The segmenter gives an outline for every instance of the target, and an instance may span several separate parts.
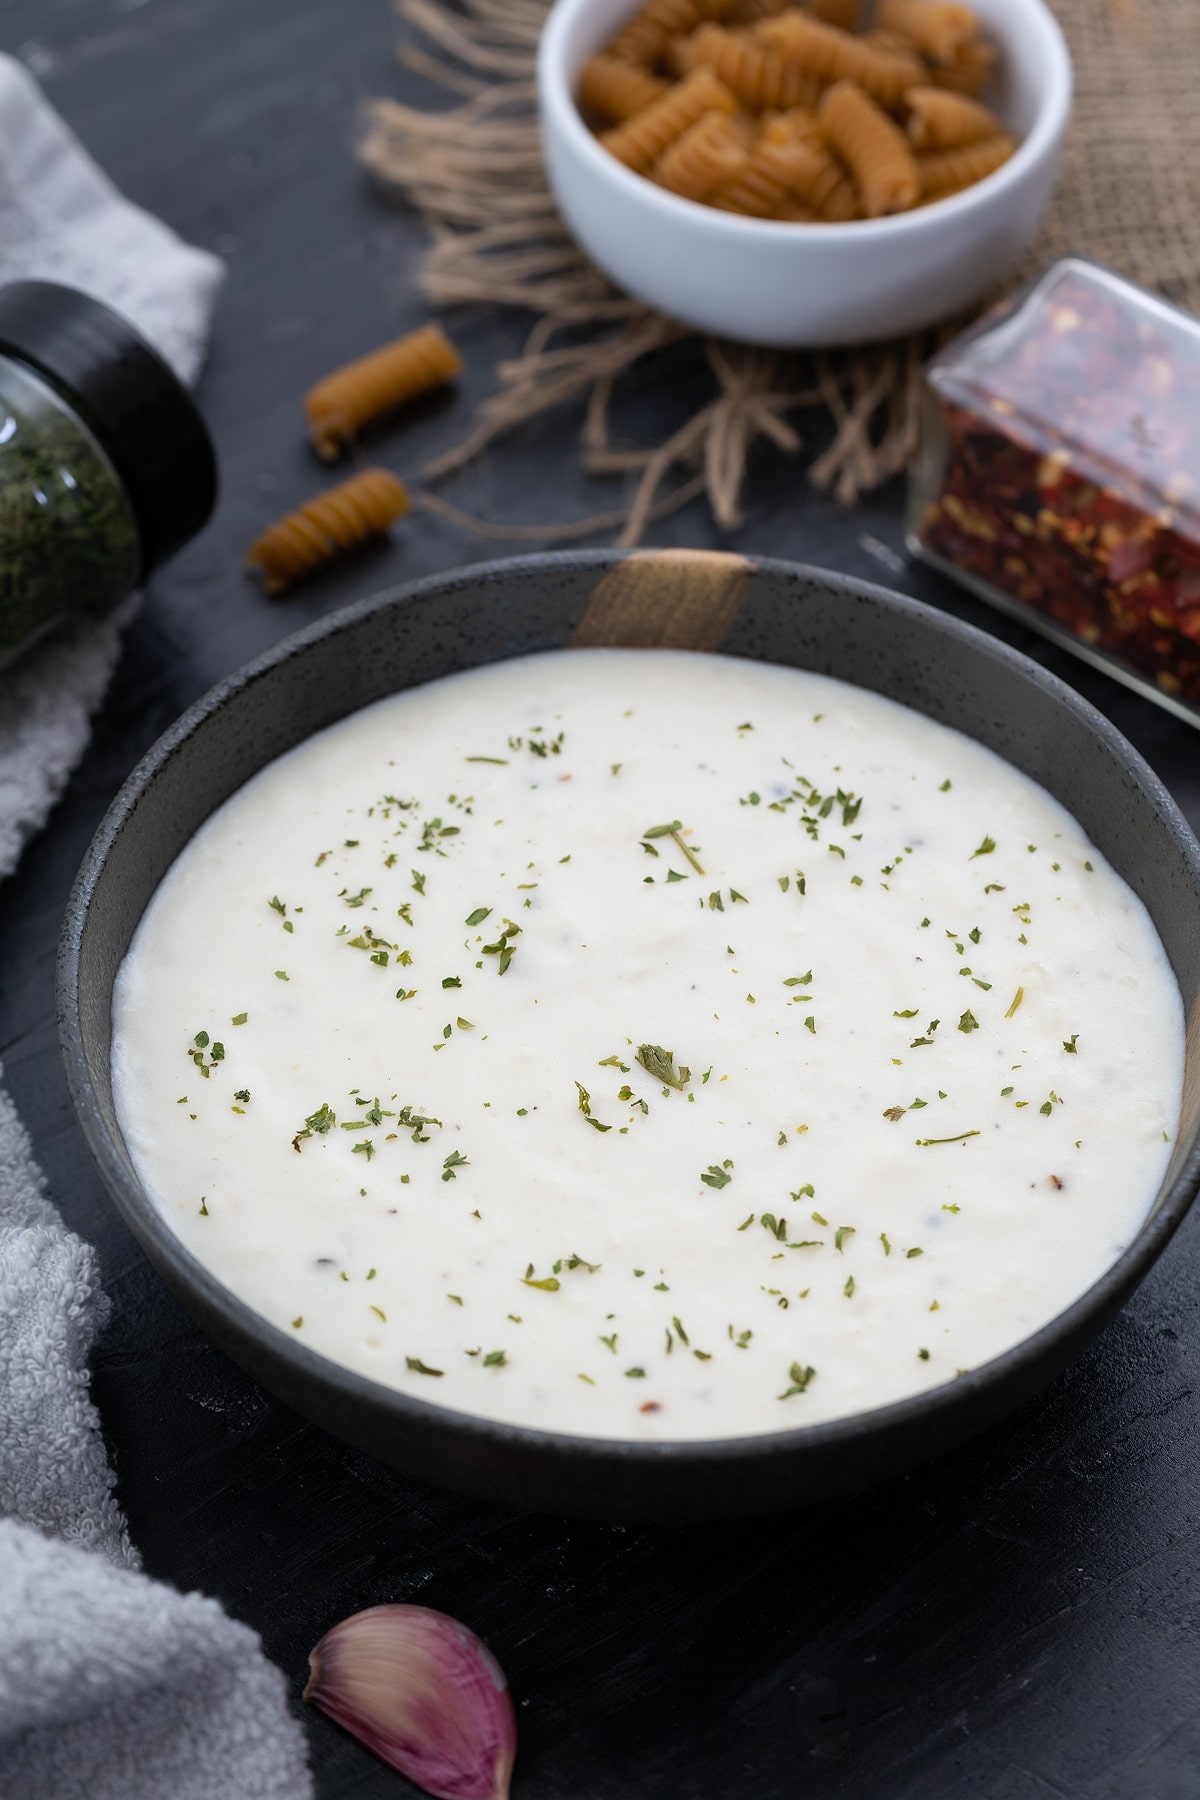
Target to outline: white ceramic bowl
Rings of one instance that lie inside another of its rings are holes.
[[[963,194],[908,214],[832,226],[751,220],[678,198],[632,172],[603,150],[578,113],[573,94],[578,71],[636,9],[628,0],[556,0],[543,33],[538,68],[543,145],[548,176],[564,218],[583,249],[617,286],[689,326],[741,341],[780,346],[843,345],[896,336],[939,320],[972,303],[1009,268],[1029,242],[1051,193],[1071,104],[1071,60],[1061,32],[1043,0],[972,0],[985,31],[1001,47],[1000,72],[988,100],[1022,141],[1016,153],[1002,168]]]

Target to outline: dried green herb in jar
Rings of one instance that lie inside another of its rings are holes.
[[[0,289],[0,669],[47,631],[74,617],[97,617],[114,606],[205,523],[215,498],[215,463],[209,437],[190,397],[169,368],[125,320],[84,294],[51,283],[27,282]]]

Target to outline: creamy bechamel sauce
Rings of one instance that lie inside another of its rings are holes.
[[[991,752],[899,705],[827,678],[727,657],[621,650],[547,653],[468,672],[370,706],[275,762],[224,804],[179,858],[146,911],[115,987],[114,1071],[121,1128],[145,1187],[184,1243],[242,1300],[328,1358],[414,1395],[481,1416],[598,1437],[704,1439],[761,1433],[862,1411],[955,1378],[1043,1326],[1105,1271],[1139,1227],[1161,1182],[1178,1119],[1184,1035],[1179,991],[1146,911],[1059,804]]]

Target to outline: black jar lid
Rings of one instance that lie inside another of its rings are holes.
[[[216,457],[208,431],[190,395],[168,365],[121,315],[79,290],[47,281],[23,281],[0,288],[0,353],[11,353],[43,375],[79,413],[107,453],[128,493],[137,521],[142,548],[141,578],[171,556],[204,526],[213,511],[217,489]]]

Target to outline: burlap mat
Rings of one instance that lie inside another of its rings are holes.
[[[589,472],[625,478],[621,505],[565,527],[494,525],[471,519],[429,491],[423,503],[471,528],[500,539],[563,539],[616,530],[623,545],[638,542],[648,522],[705,491],[719,525],[737,525],[748,449],[761,436],[794,455],[802,446],[786,415],[815,406],[830,415],[827,448],[808,466],[811,479],[847,504],[903,469],[915,447],[921,363],[962,321],[908,339],[837,353],[785,356],[706,338],[702,346],[713,378],[710,397],[665,443],[619,448],[609,433],[609,405],[616,385],[637,364],[639,379],[671,382],[682,356],[695,361],[698,337],[614,291],[580,253],[561,224],[542,173],[536,119],[535,54],[548,0],[396,0],[402,23],[401,61],[439,86],[426,111],[384,99],[372,103],[361,155],[369,168],[422,212],[433,236],[420,281],[432,305],[483,302],[520,308],[536,316],[523,353],[497,369],[497,386],[465,440],[424,471],[430,481],[451,474],[500,435],[552,407],[575,405],[582,414],[580,455]],[[1069,40],[1075,64],[1076,100],[1058,193],[1034,248],[1007,288],[1069,249],[1090,255],[1200,311],[1200,112],[1194,92],[1200,65],[1200,0],[1050,0]]]

